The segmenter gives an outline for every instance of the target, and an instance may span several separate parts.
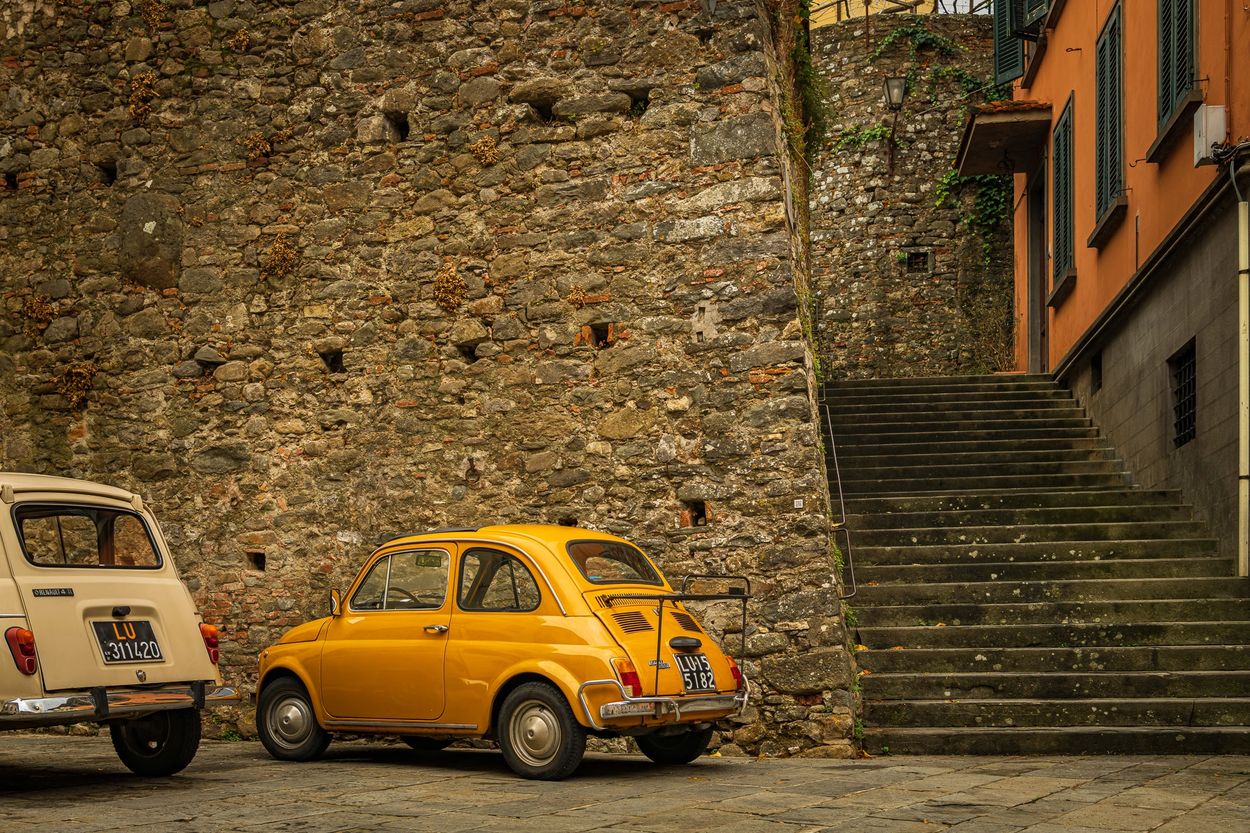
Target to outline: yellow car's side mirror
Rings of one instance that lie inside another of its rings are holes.
[[[341,614],[342,604],[340,592],[336,589],[332,589],[330,595],[330,617],[336,617]]]

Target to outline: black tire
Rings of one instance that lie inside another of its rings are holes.
[[[415,751],[431,753],[440,751],[449,745],[452,741],[449,739],[443,739],[419,736],[401,736],[402,741]]]
[[[174,775],[184,769],[195,757],[201,737],[201,716],[199,710],[191,708],[157,712],[140,718],[113,721],[109,725],[112,742],[116,752],[123,764],[137,775],[148,777],[162,777]]]
[[[586,731],[577,721],[563,695],[549,683],[531,682],[521,685],[508,694],[501,706],[496,734],[506,762],[515,773],[525,778],[539,780],[560,780],[572,774],[580,764],[585,751]]]
[[[292,677],[282,677],[265,686],[260,695],[256,715],[256,725],[259,737],[266,750],[276,759],[292,761],[308,761],[320,757],[331,743],[331,736],[318,724],[311,700],[302,683]]]
[[[702,730],[697,730],[676,734],[662,735],[658,734],[644,735],[635,738],[640,750],[655,763],[663,765],[680,765],[689,764],[705,753],[713,735],[712,727]]]

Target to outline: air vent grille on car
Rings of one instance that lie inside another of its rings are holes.
[[[671,616],[684,630],[696,633],[702,633],[701,629],[691,615],[681,611],[672,611]]]
[[[653,626],[648,622],[642,612],[638,611],[623,611],[612,614],[614,619],[622,630],[627,633],[639,633],[653,630]]]

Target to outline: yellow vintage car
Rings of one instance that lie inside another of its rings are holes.
[[[744,629],[749,582],[736,576],[700,576],[692,587],[720,587],[723,592],[676,591],[642,551],[622,538],[570,526],[502,525],[471,529],[442,530],[393,539],[371,554],[345,596],[332,592],[330,616],[296,627],[260,655],[257,728],[265,748],[277,759],[303,761],[322,755],[334,732],[399,735],[414,749],[434,751],[460,738],[495,738],[509,766],[522,777],[550,780],[567,777],[580,765],[588,735],[603,737],[633,736],[646,756],[662,764],[687,764],[707,750],[714,721],[739,712],[746,704],[749,686],[734,660],[719,648],[684,604],[689,601],[734,601],[740,603]]]

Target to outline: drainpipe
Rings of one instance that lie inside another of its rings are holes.
[[[1238,278],[1239,338],[1238,350],[1239,402],[1238,563],[1238,576],[1250,576],[1250,203],[1237,187],[1237,166],[1235,157],[1230,163],[1230,174],[1238,199],[1238,247],[1239,255]]]

